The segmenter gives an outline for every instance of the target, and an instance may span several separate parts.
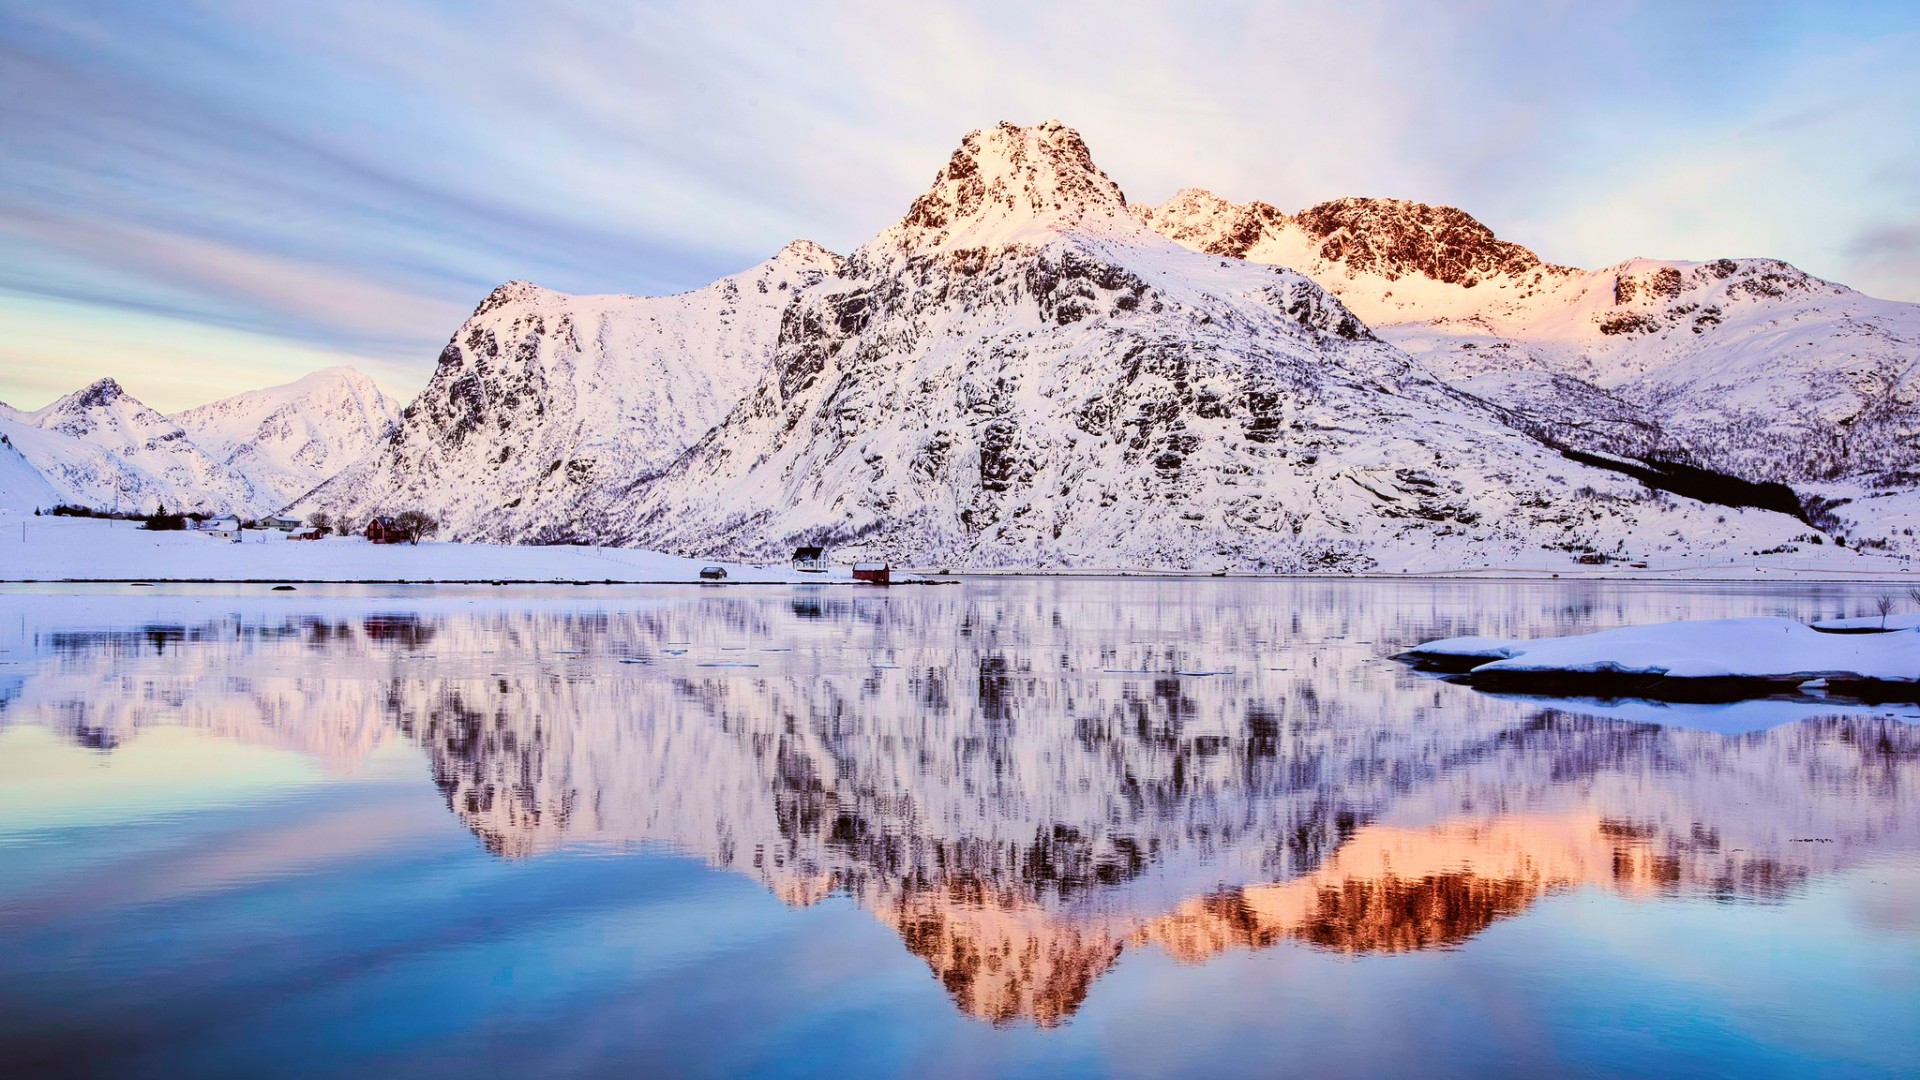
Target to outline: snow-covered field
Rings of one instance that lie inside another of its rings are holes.
[[[376,545],[357,537],[332,537],[317,541],[294,541],[276,531],[246,531],[240,544],[192,532],[148,532],[134,522],[0,513],[0,581],[112,580],[155,581],[365,581],[694,582],[702,566],[723,565],[730,583],[852,581],[849,569],[842,567],[825,574],[796,572],[783,564],[763,567],[689,559],[632,549],[556,546],[545,547],[426,542],[418,545]]]
[[[676,582],[697,580],[701,567],[718,564],[728,570],[728,581],[810,583],[850,580],[850,569],[843,566],[825,574],[793,572],[785,563],[757,565],[686,558],[633,548],[574,546],[526,546],[433,542],[411,545],[374,545],[358,537],[293,542],[275,530],[248,530],[239,545],[192,532],[150,532],[129,521],[41,516],[0,508],[0,581],[138,580],[143,581],[385,581]],[[1406,575],[1388,570],[1375,577],[1525,578],[1766,581],[1771,580],[1878,580],[1901,586],[1920,580],[1905,562],[1828,547],[1798,554],[1722,561],[1678,557],[1641,568],[1627,565],[1581,566],[1563,562],[1557,553],[1540,553],[1515,562],[1438,567]],[[1119,566],[1070,573],[1155,576]],[[928,567],[917,570],[946,573],[948,568]]]
[[[1528,673],[1581,673],[1597,675],[1652,675],[1676,679],[1863,680],[1908,683],[1920,682],[1920,617],[1888,621],[1891,631],[1883,633],[1827,633],[1787,618],[1756,618],[1684,621],[1625,627],[1585,634],[1531,639],[1460,637],[1426,642],[1409,651],[1412,656],[1431,660],[1486,661],[1471,667],[1468,674],[1476,676]],[[1842,620],[1848,625],[1877,626],[1877,620]]]

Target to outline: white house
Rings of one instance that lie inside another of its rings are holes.
[[[241,522],[236,516],[229,516],[210,518],[195,527],[196,532],[218,539],[239,543],[241,531]]]

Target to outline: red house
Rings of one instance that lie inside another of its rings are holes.
[[[368,523],[364,534],[367,540],[374,543],[393,544],[408,542],[409,536],[390,517],[380,516],[373,519]]]
[[[852,575],[855,580],[882,585],[890,585],[890,565],[886,563],[867,562],[854,564]]]

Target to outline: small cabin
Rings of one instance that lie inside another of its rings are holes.
[[[855,580],[881,585],[890,585],[890,565],[886,563],[874,562],[861,562],[854,565],[852,575]]]
[[[291,533],[299,529],[302,523],[299,519],[295,518],[274,516],[261,519],[259,523],[261,527],[276,530],[287,533]]]
[[[394,544],[407,542],[410,538],[404,529],[394,522],[391,517],[379,516],[370,520],[364,532],[365,538],[371,542],[381,544]]]
[[[196,532],[219,540],[236,541],[240,540],[241,522],[236,516],[228,516],[210,518],[194,527]]]
[[[792,568],[797,571],[821,573],[829,570],[825,549],[820,546],[799,546],[794,549],[791,561]]]
[[[699,578],[704,581],[721,581],[726,579],[728,575],[725,567],[715,566],[705,566],[699,572]]]
[[[307,541],[320,540],[324,539],[327,535],[325,530],[315,528],[305,531],[295,532],[291,534],[290,539],[295,540]]]

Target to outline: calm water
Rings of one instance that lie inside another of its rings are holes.
[[[1421,639],[1457,633],[1541,634],[1679,617],[1854,614],[1871,608],[1872,588],[1039,580],[897,589],[233,590],[104,587],[0,592],[0,1072],[8,1076],[635,1076],[1910,1075],[1920,1072],[1920,709],[1777,701],[1711,707],[1493,697],[1414,673],[1385,657]]]

